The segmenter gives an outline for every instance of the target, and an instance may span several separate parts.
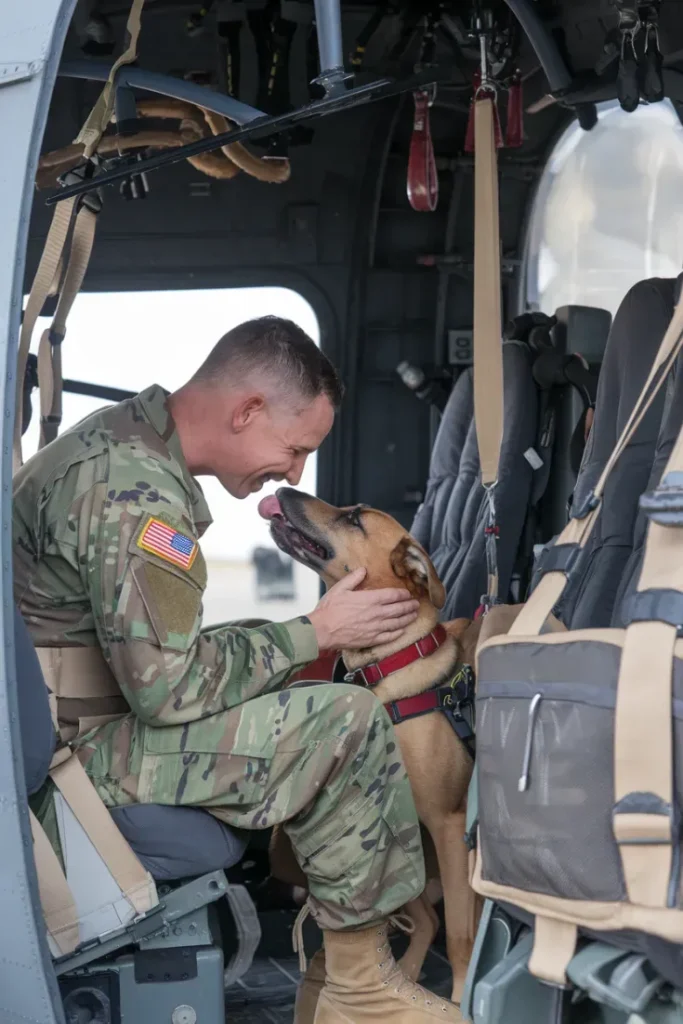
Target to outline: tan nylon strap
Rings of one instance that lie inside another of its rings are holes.
[[[529,964],[529,972],[538,978],[555,985],[563,985],[567,984],[566,969],[575,952],[577,940],[577,926],[571,923],[537,915],[535,919],[533,948]]]
[[[93,247],[97,220],[97,215],[85,205],[79,210],[74,224],[68,262],[61,285],[57,307],[50,329],[42,333],[38,355],[38,368],[41,420],[39,448],[43,447],[56,437],[62,416],[62,368],[61,343],[66,332],[66,322],[76,297],[80,291],[89,263]],[[54,345],[50,339],[56,335],[59,339]]]
[[[671,321],[659,348],[649,375],[636,402],[632,412],[594,489],[595,498],[600,499],[612,470],[640,424],[665,381],[667,376],[683,346],[683,295],[677,304]],[[567,578],[564,573],[553,572],[545,575],[529,598],[510,630],[510,635],[538,635],[545,621],[565,589]],[[574,543],[583,548],[591,534],[599,513],[599,503],[584,519],[571,519],[556,541],[557,545]]]
[[[35,325],[48,295],[53,294],[58,283],[59,270],[70,227],[76,201],[76,197],[57,204],[38,267],[31,288],[21,327],[17,365],[14,436],[13,443],[13,474],[22,466],[21,431],[23,419],[23,389],[25,369]]]
[[[109,668],[99,647],[56,648],[38,647],[36,651],[48,689],[58,697],[82,699],[121,696],[121,689],[115,677]]]
[[[495,142],[494,100],[486,94],[474,102],[475,139],[474,282],[473,346],[474,350],[474,413],[483,484],[491,487],[497,480],[503,429],[503,371],[501,325],[500,241],[497,154]]]
[[[109,812],[99,797],[76,755],[50,771],[50,775],[122,891],[138,910],[148,909],[149,876],[116,826]]]
[[[33,840],[33,849],[38,879],[40,899],[47,929],[57,946],[61,956],[70,953],[79,943],[79,931],[78,916],[74,900],[58,858],[45,832],[33,812],[29,810]]]
[[[108,127],[114,107],[114,86],[117,73],[120,68],[135,61],[137,54],[137,47],[141,24],[141,17],[144,0],[133,0],[126,26],[129,42],[126,49],[113,64],[102,92],[76,139],[76,143],[84,145],[84,155],[88,158],[92,157],[102,136]]]

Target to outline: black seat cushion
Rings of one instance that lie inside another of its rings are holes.
[[[19,611],[14,607],[14,636],[17,678],[19,722],[25,779],[28,795],[36,793],[44,784],[56,745],[56,733],[52,722],[48,699],[48,691],[43,678],[42,671],[29,632]]]

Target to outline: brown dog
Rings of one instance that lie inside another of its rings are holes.
[[[429,636],[438,624],[438,609],[444,605],[445,592],[426,553],[394,519],[382,512],[361,506],[341,509],[289,488],[281,488],[275,498],[263,500],[260,511],[271,523],[271,534],[279,548],[317,572],[329,587],[360,566],[367,570],[361,589],[403,586],[421,602],[417,620],[394,644],[366,650],[341,652],[349,672],[373,665]],[[429,894],[439,896],[434,880],[440,878],[443,892],[448,955],[453,973],[453,1001],[460,999],[478,920],[479,902],[468,883],[468,853],[464,842],[466,797],[473,766],[472,759],[444,713],[438,710],[398,722],[396,731],[423,829]],[[460,618],[445,625],[446,636],[437,648],[393,672],[373,686],[373,693],[385,704],[411,697],[452,681],[462,663],[473,665],[479,624]],[[405,973],[416,979],[438,928],[438,919],[427,894],[404,908],[414,924],[410,945],[401,965]],[[276,828],[271,845],[271,870],[276,879],[305,887],[306,880],[295,859],[286,833]]]

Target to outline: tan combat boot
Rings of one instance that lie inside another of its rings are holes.
[[[294,1013],[294,1024],[313,1024],[315,1017],[316,1009],[320,993],[324,985],[326,974],[324,949],[320,949],[313,956],[297,989]]]
[[[372,1024],[382,1022],[394,1024],[432,1024],[437,1020],[462,1024],[464,1019],[456,1005],[439,997],[407,979],[394,960],[388,940],[388,922],[384,921],[362,930],[324,932],[326,971],[326,982],[319,996],[314,1024]]]

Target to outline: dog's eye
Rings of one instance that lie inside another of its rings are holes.
[[[352,525],[358,528],[362,528],[361,519],[360,519],[362,508],[361,506],[357,506],[356,508],[352,509],[345,513],[344,518]]]

